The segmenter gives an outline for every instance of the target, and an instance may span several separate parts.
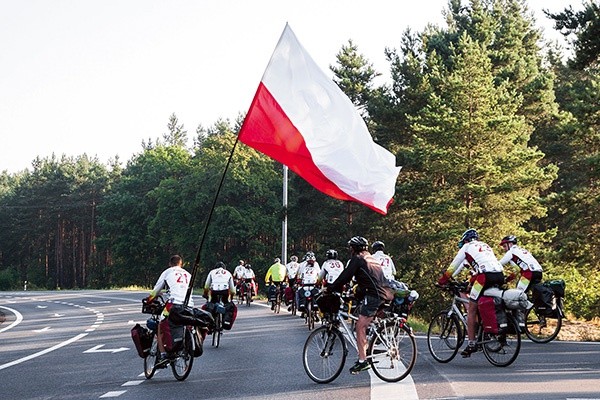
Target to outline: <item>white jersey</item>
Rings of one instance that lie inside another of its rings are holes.
[[[214,291],[219,291],[228,290],[233,287],[233,278],[230,272],[223,268],[217,268],[210,271],[205,284],[205,289],[210,289]]]
[[[388,280],[395,279],[396,269],[393,260],[387,255],[383,251],[379,250],[372,255],[380,264],[385,276]]]
[[[306,268],[308,264],[307,261],[302,261],[299,265],[297,274],[297,278],[301,279],[305,268]],[[315,260],[313,264],[313,266],[314,266],[320,270],[320,267],[319,263]]]
[[[329,259],[325,261],[324,260],[321,270],[319,274],[319,280],[323,280],[325,277],[327,283],[330,284],[334,282],[344,269],[344,265],[341,261],[333,259]]]
[[[517,266],[523,270],[529,270],[535,272],[542,272],[542,267],[530,252],[516,245],[512,245],[511,247],[500,260],[500,263],[503,265],[510,263]]]
[[[188,287],[191,277],[190,273],[178,266],[174,266],[164,270],[158,279],[153,289],[152,294],[158,294],[163,289],[167,289],[169,297],[167,300],[175,304],[183,304],[184,301],[187,294]],[[189,305],[193,307],[193,301],[190,295]]]
[[[454,259],[451,263],[451,268],[455,269],[452,276],[456,277],[465,266],[465,261],[474,269],[476,273],[497,272],[503,272],[503,267],[497,259],[492,249],[485,243],[474,239],[473,241],[465,243],[461,248]]]
[[[240,264],[240,265],[237,266],[234,271],[233,276],[236,279],[242,279],[243,274],[245,269],[246,269],[245,266]]]
[[[290,261],[292,262],[287,263],[286,266],[287,276],[290,283],[293,283],[293,280],[296,279],[300,265],[298,262]]]
[[[304,268],[300,277],[302,281],[302,284],[306,285],[307,284],[316,284],[320,271],[320,267],[319,269],[318,263],[315,262],[312,266],[308,264],[306,264]]]
[[[241,277],[241,279],[255,279],[255,275],[254,271],[250,268],[244,268]]]

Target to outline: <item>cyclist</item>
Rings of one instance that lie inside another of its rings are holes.
[[[245,268],[245,261],[243,260],[239,260],[239,263],[234,270],[233,275],[234,284],[236,289],[236,294],[241,294],[241,283],[243,280],[243,275]]]
[[[233,280],[232,274],[227,270],[225,264],[220,261],[215,264],[214,269],[210,271],[205,282],[204,289],[204,297],[207,298],[210,303],[217,303],[220,296],[224,304],[232,300],[235,295],[236,291]]]
[[[326,261],[323,262],[320,272],[318,276],[318,282],[324,282],[325,285],[333,283],[341,273],[343,271],[344,267],[343,263],[338,259],[338,253],[335,249],[331,249],[326,252]]]
[[[542,267],[532,254],[523,248],[517,245],[517,239],[513,234],[505,237],[501,240],[500,245],[506,252],[504,256],[499,260],[502,265],[511,264],[518,267],[520,271],[520,278],[517,284],[517,289],[526,292],[534,285],[542,281]],[[512,273],[510,277],[514,277],[514,273]]]
[[[286,267],[281,262],[280,258],[274,258],[274,263],[270,266],[267,272],[265,277],[265,281],[266,285],[272,284],[274,287],[273,289],[269,288],[270,291],[276,290],[277,286],[281,291],[281,284],[285,281],[286,277]],[[274,310],[275,302],[272,302],[271,306],[271,310]]]
[[[182,258],[178,255],[172,255],[169,261],[169,267],[162,272],[146,301],[150,302],[164,289],[168,289],[168,297],[162,313],[161,320],[167,318],[171,309],[174,304],[183,304],[186,296],[191,276],[189,272],[182,268],[183,262]],[[161,324],[159,324],[158,329],[157,343],[160,352],[160,356],[158,361],[157,366],[165,366],[168,362],[167,355],[165,349],[161,329]],[[189,305],[193,307],[193,301],[190,296]]]
[[[243,283],[249,283],[250,285],[250,289],[253,296],[257,296],[255,280],[256,277],[251,265],[249,264],[245,264],[242,274],[240,279],[241,279]],[[242,286],[242,296],[245,296],[244,290]],[[253,301],[252,297],[250,301]]]
[[[288,283],[288,288],[286,288],[286,303],[293,302],[295,294],[294,295],[296,281],[298,274],[299,265],[297,256],[294,255],[290,257],[290,262],[286,264],[286,280]],[[288,311],[291,311],[292,307],[291,304],[288,308]]]
[[[459,250],[449,267],[439,279],[437,284],[446,285],[451,277],[457,276],[466,265],[470,266],[473,270],[474,274],[471,280],[472,283],[469,295],[469,302],[467,308],[467,331],[469,340],[467,346],[460,354],[464,357],[469,357],[472,353],[477,352],[476,339],[477,311],[477,301],[485,289],[494,286],[500,286],[504,284],[504,279],[503,268],[489,245],[479,240],[479,235],[475,229],[467,229],[463,234],[458,244]]]
[[[367,336],[367,328],[380,308],[385,302],[393,300],[394,294],[383,272],[379,263],[368,251],[368,242],[364,237],[356,236],[347,241],[351,252],[351,258],[346,267],[334,282],[324,288],[325,292],[333,291],[341,292],[344,286],[354,277],[358,286],[361,306],[358,320],[356,324],[356,336],[358,348],[358,361],[349,369],[353,375],[370,368],[366,358]]]
[[[306,254],[306,259],[304,263],[304,267],[302,267],[298,277],[301,285],[302,286],[312,287],[312,291],[316,291],[315,287],[318,282],[318,277],[321,270],[316,260],[314,253],[310,252]],[[297,293],[298,308],[300,311],[304,311],[306,307],[306,300],[304,294],[304,290],[298,290]],[[314,299],[315,292],[313,292],[313,299]]]
[[[385,245],[382,241],[376,241],[371,246],[373,253],[373,257],[379,261],[382,268],[385,276],[389,280],[395,279],[396,272],[397,272],[393,261],[390,256],[384,253]]]

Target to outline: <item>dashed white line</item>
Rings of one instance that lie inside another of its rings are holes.
[[[117,397],[127,392],[128,391],[125,390],[121,391],[112,391],[108,392],[101,396],[99,397],[102,398],[112,398]]]

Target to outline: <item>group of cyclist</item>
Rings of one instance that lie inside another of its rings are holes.
[[[517,238],[513,235],[506,236],[501,240],[500,245],[506,253],[499,261],[492,249],[487,243],[480,240],[478,232],[474,229],[468,229],[463,234],[458,243],[459,250],[450,265],[438,280],[438,285],[446,285],[450,279],[455,277],[466,267],[470,267],[472,275],[470,281],[469,302],[467,308],[467,328],[468,342],[466,348],[460,353],[464,357],[469,357],[472,353],[477,352],[476,339],[478,299],[487,288],[504,285],[505,281],[514,279],[516,275],[512,272],[506,280],[504,273],[504,265],[510,264],[519,268],[520,278],[517,284],[517,288],[525,292],[529,290],[533,285],[542,282],[542,267],[532,254],[517,245]]]

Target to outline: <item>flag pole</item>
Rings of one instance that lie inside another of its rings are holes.
[[[283,210],[282,233],[282,262],[284,265],[287,264],[287,217],[288,195],[288,167],[285,165],[283,165]]]
[[[222,188],[227,171],[232,159],[235,150],[239,140],[239,135],[236,135],[236,140],[232,148],[226,165],[220,180],[220,182],[214,197],[212,205],[207,218],[204,231],[201,237],[200,243],[198,249],[193,266],[191,277],[186,295],[184,302],[184,305],[187,306],[193,290],[193,285],[196,277],[200,262],[201,250],[203,246],[208,229],[221,188]]]

